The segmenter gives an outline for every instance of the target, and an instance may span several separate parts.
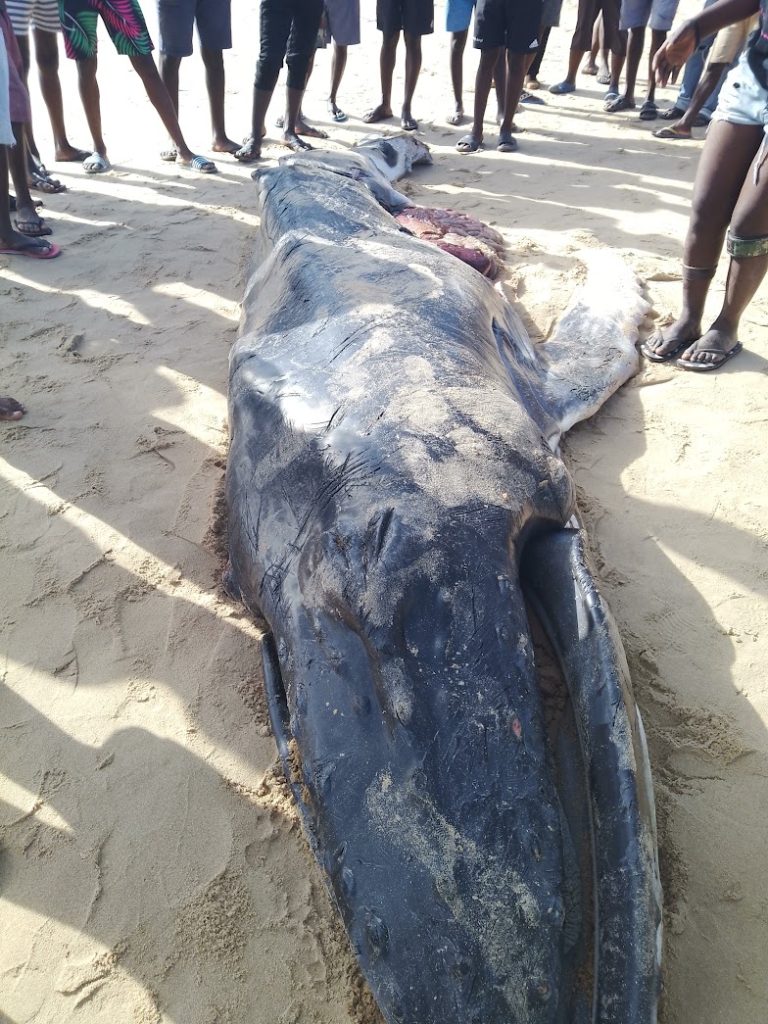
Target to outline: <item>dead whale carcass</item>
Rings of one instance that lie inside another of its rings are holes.
[[[634,339],[644,308],[634,276],[618,261],[599,257],[549,342],[534,348],[511,306],[483,277],[444,253],[402,232],[362,180],[321,165],[324,157],[290,161],[258,176],[262,210],[260,263],[246,291],[240,335],[232,353],[229,390],[231,434],[227,487],[232,588],[270,623],[264,674],[278,747],[317,858],[325,871],[356,954],[386,1020],[406,1024],[649,1024],[655,1020],[659,970],[660,908],[652,792],[643,735],[618,635],[588,568],[574,514],[574,486],[557,450],[561,432],[593,411],[636,370]],[[526,601],[543,625],[570,687],[570,706],[556,737],[544,728]]]

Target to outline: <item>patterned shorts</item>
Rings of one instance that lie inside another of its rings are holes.
[[[27,36],[30,27],[41,30],[54,33],[59,31],[61,26],[59,18],[58,0],[7,0],[6,4],[7,12],[13,26],[14,33],[19,36]]]
[[[60,17],[67,56],[77,60],[89,59],[97,54],[97,24],[100,15],[118,53],[127,56],[144,56],[151,53],[153,46],[138,0],[58,0]]]

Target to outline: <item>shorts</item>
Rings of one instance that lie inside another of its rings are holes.
[[[377,0],[376,7],[377,28],[387,37],[391,37],[401,30],[412,36],[430,35],[434,29],[434,0]]]
[[[360,0],[325,0],[325,9],[327,29],[326,42],[332,40],[339,46],[358,45],[361,40],[360,15]]]
[[[97,52],[97,24],[100,15],[118,53],[129,57],[150,55],[153,47],[138,0],[59,0],[59,12],[67,56],[76,60],[84,60],[95,56]]]
[[[9,118],[12,123],[22,123],[27,124],[31,122],[31,112],[29,94],[23,80],[23,64],[19,46],[10,21],[6,13],[0,7],[0,33],[3,37],[8,69],[8,92],[7,101]]]
[[[206,49],[216,51],[230,49],[232,45],[231,30],[231,0],[158,0],[159,30],[159,51],[165,55],[182,58],[191,55],[193,51],[193,29],[196,23],[200,45]]]
[[[513,53],[523,54],[535,51],[539,45],[538,37],[542,14],[542,0],[478,0],[475,15],[474,47],[481,50],[491,50],[502,47]]]
[[[745,44],[748,37],[757,26],[758,21],[757,16],[752,16],[722,29],[716,35],[708,56],[708,65],[716,64],[731,65],[739,55]]]
[[[10,117],[9,62],[3,34],[0,31],[0,145],[10,146],[15,143]]]
[[[598,13],[602,12],[603,20],[604,44],[606,48],[615,54],[622,55],[626,47],[619,28],[620,18],[620,12],[622,8],[621,0],[579,0],[576,26],[571,43],[571,50],[586,53],[592,49],[593,26]]]
[[[61,29],[58,6],[58,0],[7,0],[6,7],[15,35],[26,36],[30,27],[44,31],[55,33]]]
[[[453,33],[457,33],[467,31],[470,25],[475,5],[476,0],[447,0],[446,9],[446,31]]]
[[[648,27],[653,31],[663,31],[667,32],[671,29],[679,4],[679,0],[622,0],[620,20],[620,29],[624,30]]]
[[[720,91],[718,104],[712,116],[712,121],[723,121],[738,125],[761,127],[768,134],[768,91],[758,81],[748,62],[748,53],[743,51],[737,65],[729,72]]]
[[[542,10],[542,18],[541,22],[542,28],[548,28],[559,27],[563,0],[544,0]]]

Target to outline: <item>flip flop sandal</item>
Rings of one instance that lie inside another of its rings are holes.
[[[596,80],[597,84],[602,85],[609,85],[611,80],[610,78],[610,74],[602,72],[597,75]]]
[[[667,140],[684,140],[691,141],[693,138],[692,133],[679,130],[675,125],[662,127],[656,130],[652,133],[654,137]]]
[[[204,174],[213,174],[219,172],[214,162],[200,155],[196,155],[187,163],[181,162],[180,165],[194,171]]]
[[[739,341],[727,352],[718,349],[704,348],[697,350],[701,353],[705,353],[721,357],[718,361],[705,363],[681,358],[676,360],[676,366],[687,371],[700,372],[710,372],[720,368],[732,358],[742,351],[743,346]]]
[[[87,159],[83,161],[83,168],[86,174],[99,174],[107,172],[111,169],[111,165],[107,159],[97,152],[93,152]]]
[[[314,147],[303,141],[297,134],[291,140],[281,139],[281,144],[292,151],[296,153],[311,151]]]
[[[27,221],[15,219],[14,223],[17,231],[29,237],[36,238],[47,236],[52,234],[52,230],[41,217],[36,221]]]
[[[329,103],[327,105],[328,112],[332,120],[337,123],[342,123],[348,121],[348,116],[344,111],[337,107],[334,108],[333,104]]]
[[[606,112],[612,113],[633,110],[637,107],[634,101],[629,101],[625,96],[619,96],[618,98],[610,102],[606,102],[604,108]]]
[[[646,121],[656,120],[658,117],[658,109],[655,103],[651,101],[645,101],[642,106],[639,112],[639,119]]]
[[[608,91],[603,98],[604,106],[615,101],[615,100],[619,98],[619,93],[612,91]]]
[[[541,97],[533,95],[524,89],[520,98],[520,103],[535,105],[545,105],[545,100]]]
[[[576,89],[575,84],[565,81],[550,86],[549,92],[556,95],[572,94]]]
[[[507,133],[500,133],[497,147],[497,151],[504,153],[509,153],[517,151],[518,145],[511,132]]]
[[[477,140],[473,135],[468,134],[457,141],[456,146],[457,151],[463,154],[467,154],[474,153],[480,150],[482,146],[482,142]]]
[[[413,132],[419,130],[419,125],[417,121],[412,117],[402,117],[401,120],[401,126],[404,131]]]
[[[458,126],[464,121],[465,115],[463,111],[461,113],[455,112],[446,117],[446,123],[452,126]]]
[[[245,151],[251,148],[255,144],[252,135],[244,139],[242,148],[233,154],[236,160],[242,163],[249,164],[257,161],[261,159],[261,154],[260,150],[255,153],[246,153]]]
[[[166,162],[176,162],[179,153],[175,147],[170,147],[160,152],[160,160]]]
[[[35,259],[45,260],[54,258],[60,255],[61,249],[56,245],[52,243],[46,243],[42,246],[33,246],[17,248],[0,248],[0,255],[19,256],[23,256]]]
[[[46,168],[41,164],[28,171],[29,181],[29,187],[47,194],[58,194],[66,192],[66,186],[57,179],[51,177]]]
[[[660,331],[656,331],[644,342],[640,345],[639,349],[643,356],[648,360],[655,363],[663,363],[668,362],[675,358],[679,353],[695,342],[690,340],[682,341],[672,349],[661,355],[656,348],[652,348],[652,343],[657,340],[663,342],[663,337]]]
[[[659,113],[660,119],[677,121],[682,117],[685,111],[675,106],[673,106]]]

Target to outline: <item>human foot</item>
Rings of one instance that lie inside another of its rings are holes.
[[[5,235],[0,237],[0,255],[23,256],[39,259],[50,259],[59,255],[61,251],[59,247],[43,239],[29,237],[14,230]]]
[[[464,119],[464,110],[462,104],[457,104],[453,113],[452,113],[445,119],[449,125],[456,126],[460,125]]]
[[[419,129],[419,124],[413,117],[409,109],[403,107],[401,114],[401,128],[405,131],[414,132]]]
[[[676,365],[682,369],[698,372],[706,372],[716,370],[742,350],[742,345],[732,332],[712,326],[708,331],[687,348],[680,358],[676,360]]]
[[[312,150],[313,148],[310,144],[304,141],[297,133],[286,130],[281,137],[282,144],[294,152],[300,152]]]
[[[363,117],[363,122],[370,124],[377,123],[389,119],[394,115],[390,106],[382,103],[366,113]]]
[[[691,129],[686,127],[682,122],[677,122],[656,130],[652,133],[654,137],[667,140],[690,140],[693,138]]]
[[[327,102],[327,108],[329,115],[334,122],[341,123],[348,121],[348,116],[337,104],[335,100],[329,99]]]
[[[68,143],[64,146],[56,147],[55,152],[55,158],[56,162],[69,162],[78,163],[83,161],[90,155],[88,151],[82,150],[72,146]]]
[[[205,174],[215,174],[218,170],[214,162],[203,156],[195,154],[191,152],[178,155],[175,161],[178,165],[197,172]]]
[[[99,174],[107,172],[111,169],[111,165],[105,154],[95,151],[83,161],[83,169],[88,174]]]
[[[591,59],[587,59],[584,64],[581,70],[581,74],[592,76],[596,76],[598,73],[598,67],[596,63]]]
[[[248,136],[244,141],[242,146],[234,153],[235,159],[243,163],[251,163],[261,159],[261,140],[253,137],[255,136]]]
[[[52,230],[38,213],[33,205],[17,205],[17,210],[14,220],[17,231],[25,236],[32,237],[40,237],[52,234]]]
[[[688,318],[680,318],[666,328],[659,328],[640,346],[640,350],[651,362],[667,362],[699,339],[701,334],[701,323]]]
[[[214,139],[211,148],[213,152],[219,153],[223,153],[232,155],[238,151],[240,147],[237,143],[225,136]]]
[[[8,396],[0,396],[0,421],[18,421],[26,412],[26,408],[16,400]]]
[[[456,144],[456,149],[463,154],[475,153],[480,149],[483,143],[483,136],[470,133],[460,139]]]

